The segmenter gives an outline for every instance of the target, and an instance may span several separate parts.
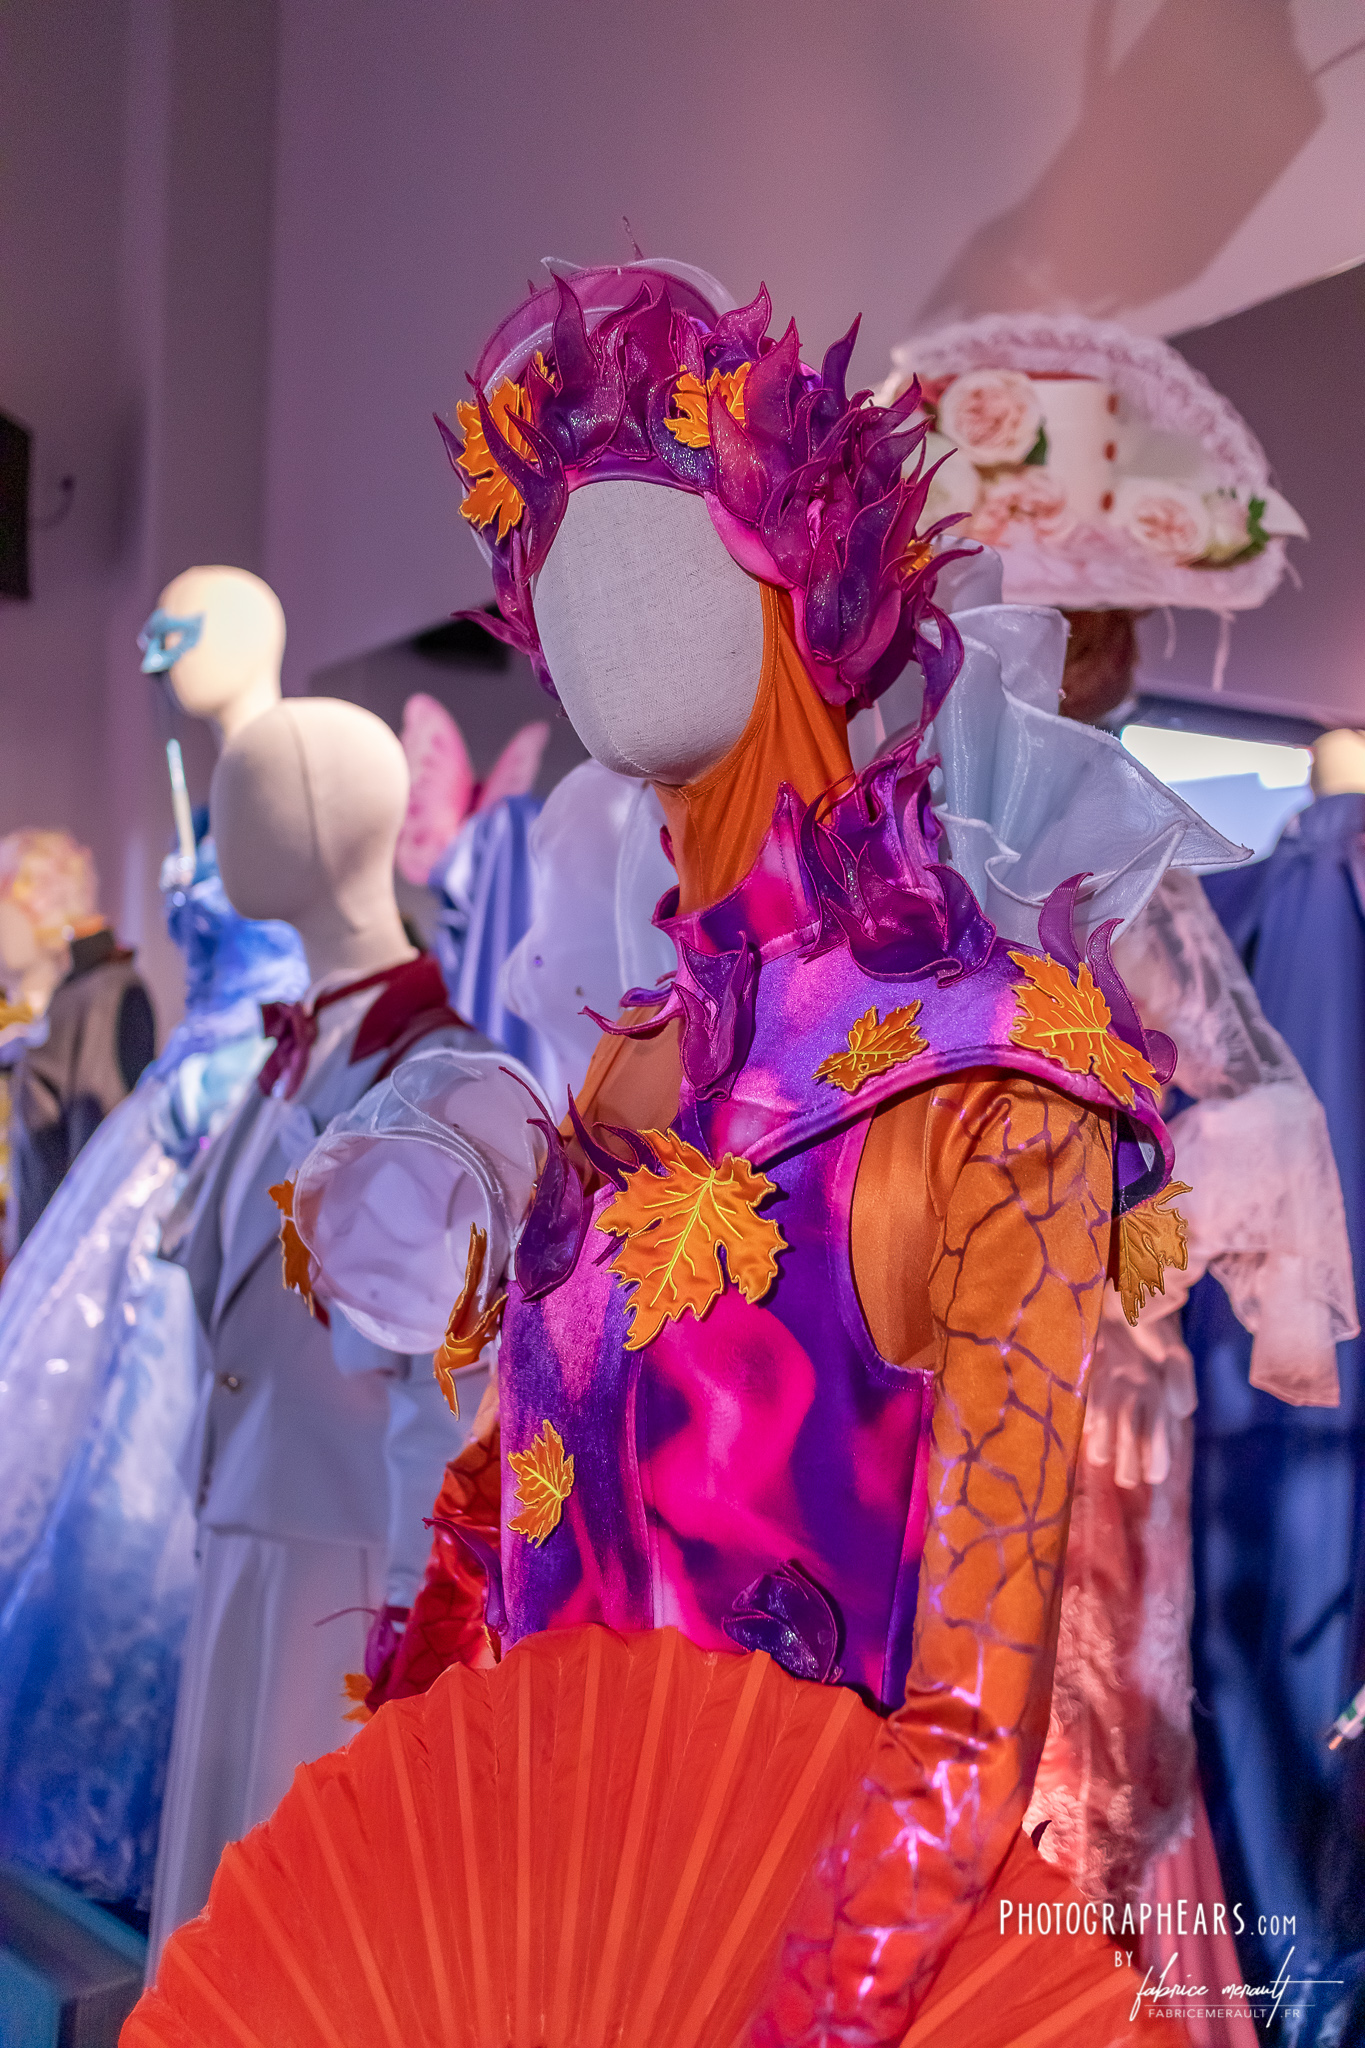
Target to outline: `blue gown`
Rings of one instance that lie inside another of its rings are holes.
[[[531,923],[533,908],[530,831],[543,806],[538,799],[525,795],[505,798],[468,820],[432,868],[428,883],[438,898],[439,920],[433,944],[454,1008],[467,1021],[522,1062],[553,1091],[559,1068],[537,1032],[505,1006],[500,987],[501,966]]]
[[[196,1320],[184,1272],[157,1257],[162,1230],[194,1163],[249,1082],[263,1052],[259,1003],[302,996],[309,979],[300,941],[288,925],[243,921],[226,901],[211,841],[203,840],[193,885],[168,897],[168,926],[186,961],[186,1012],[159,1058],[91,1138],[9,1270],[0,1293],[0,1854],[65,1880],[90,1896],[145,1908],[149,1904],[182,1641],[192,1597],[195,1535],[192,1505],[176,1465],[196,1399]]]
[[[1301,2020],[1282,2016],[1276,2040],[1329,2047],[1365,2040],[1365,1738],[1330,1754],[1323,1735],[1365,1673],[1365,1338],[1339,1344],[1340,1409],[1289,1408],[1247,1384],[1251,1342],[1215,1281],[1206,1278],[1191,1292],[1184,1323],[1198,1378],[1193,1522],[1196,1587],[1194,1658],[1201,1774],[1228,1897],[1246,1902],[1248,1927],[1238,1946],[1247,1978],[1268,1983],[1292,1944],[1292,1976],[1340,1981],[1311,1993]],[[1265,1015],[1287,1039],[1324,1107],[1343,1191],[1358,1301],[1365,1299],[1365,795],[1325,797],[1294,819],[1264,863],[1207,879],[1207,893],[1251,975]],[[1274,1916],[1294,1916],[1293,1935],[1275,1937],[1269,1923]]]

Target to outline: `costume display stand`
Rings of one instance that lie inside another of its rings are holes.
[[[26,1030],[12,1078],[7,1246],[11,1256],[28,1237],[71,1165],[106,1115],[128,1094],[153,1057],[155,1029],[150,999],[127,951],[97,909],[98,884],[90,854],[61,833],[21,832],[4,841],[6,916],[0,922],[0,954],[7,980],[36,1020]]]
[[[479,1056],[483,1043],[449,1009],[436,963],[407,945],[393,896],[393,859],[408,794],[407,768],[395,736],[373,715],[332,699],[298,699],[261,714],[229,741],[215,771],[210,806],[227,895],[244,915],[283,917],[301,934],[312,982],[304,1002],[270,1006],[264,1022],[275,1045],[253,1088],[205,1160],[193,1210],[174,1254],[189,1279],[205,1357],[186,1465],[198,1524],[199,1567],[176,1715],[152,1906],[151,1967],[164,1936],[201,1907],[223,1846],[263,1818],[283,1794],[297,1765],[334,1747],[348,1735],[346,1674],[361,1667],[370,1620],[400,1622],[420,1578],[426,1542],[422,1522],[459,1433],[429,1364],[408,1346],[381,1347],[323,1311],[290,1253],[286,1270],[297,1291],[281,1288],[279,1233],[288,1175],[322,1128],[421,1044],[441,1043]]]
[[[202,816],[189,878],[173,856],[162,879],[168,927],[185,963],[185,1015],[132,1095],[114,1109],[82,1152],[11,1269],[0,1297],[0,1348],[5,1360],[7,1427],[0,1435],[0,1786],[0,1853],[62,1879],[91,1897],[145,1910],[149,1904],[181,1649],[194,1584],[193,1516],[177,1462],[193,1414],[198,1376],[193,1311],[184,1275],[158,1258],[162,1231],[193,1169],[264,1058],[260,1003],[300,996],[307,980],[301,944],[289,926],[246,922],[228,904]],[[237,572],[200,572],[199,679],[216,666],[215,705],[259,700],[258,665],[221,609]],[[266,593],[267,656],[284,635],[273,596]],[[155,673],[165,642],[144,632],[145,668]]]
[[[1130,1319],[1114,1290],[1101,1322],[1067,1562],[1051,1726],[1026,1824],[1043,1849],[1093,1897],[1149,1912],[1130,1932],[1144,1965],[1184,1982],[1235,1983],[1245,1974],[1214,1910],[1224,1904],[1195,1775],[1188,1634],[1194,1595],[1188,1523],[1195,1387],[1178,1320],[1188,1286],[1206,1269],[1218,1274],[1254,1342],[1251,1382],[1287,1403],[1336,1403],[1333,1343],[1357,1327],[1341,1200],[1322,1113],[1287,1045],[1268,1024],[1196,881],[1171,871],[1113,948],[1145,1026],[1168,1034],[1178,1052],[1170,1100],[1188,1263]],[[1071,626],[1060,708],[1077,720],[1110,716],[1133,691],[1136,613],[1148,605],[1200,606],[1230,615],[1261,603],[1283,575],[1286,538],[1303,527],[1271,485],[1265,456],[1239,415],[1164,343],[1074,315],[990,315],[914,339],[896,351],[900,382],[917,369],[945,463],[935,483],[970,535],[997,547],[1006,595],[1067,606]],[[1251,2044],[1255,2030],[1244,2000],[1209,2017],[1196,2010],[1187,2022],[1196,2044]],[[1202,1902],[1202,1921],[1159,1931],[1156,1906],[1183,1896]]]
[[[1110,741],[1055,719],[1065,631],[1057,614],[987,605],[953,621],[937,604],[916,391],[886,411],[844,391],[852,333],[807,369],[794,328],[774,342],[766,292],[742,309],[682,265],[558,274],[492,337],[449,442],[469,519],[491,560],[505,636],[527,653],[601,764],[654,784],[678,881],[655,919],[677,955],[669,986],[628,990],[561,1132],[527,1109],[539,1170],[528,1208],[496,1158],[509,1142],[508,1083],[433,1053],[334,1124],[296,1173],[290,1205],[317,1294],[377,1332],[412,1327],[468,1216],[470,1260],[450,1277],[452,1355],[486,1331],[508,1289],[498,1366],[499,1542],[474,1546],[497,1669],[448,1668],[422,1696],[383,1705],[349,1750],[305,1771],[266,1828],[226,1852],[204,1917],[172,1940],[129,2039],[327,2038],[332,2014],[398,2041],[901,2041],[1109,2041],[1138,1988],[1095,1923],[1062,1946],[1038,1936],[1035,1908],[1082,1928],[1084,1902],[1019,1832],[1045,1730],[1068,1511],[1111,1238],[1161,1264],[1180,1250],[1157,1098],[1175,1049],[1143,1028],[1108,956],[1106,920],[1139,911],[1170,861],[1229,858],[1229,847]],[[924,687],[910,731],[855,779],[845,724],[916,663]],[[1002,862],[994,793],[1007,792],[1019,830]],[[1002,1941],[1002,1913],[1024,1901],[1029,1922]]]
[[[1336,1345],[1340,1406],[1286,1410],[1247,1382],[1248,1343],[1220,1290],[1206,1282],[1194,1290],[1184,1321],[1199,1386],[1194,1517],[1198,1598],[1195,1621],[1195,1682],[1208,1714],[1196,1724],[1219,1860],[1256,1915],[1295,1914],[1295,1972],[1336,1982],[1313,1994],[1301,2041],[1351,2040],[1365,2023],[1362,1958],[1365,1949],[1365,1755],[1358,1740],[1330,1752],[1325,1736],[1337,1714],[1365,1680],[1361,1581],[1365,1502],[1365,1391],[1359,1335]],[[1357,734],[1327,734],[1315,752],[1316,801],[1289,823],[1269,857],[1243,873],[1209,878],[1208,893],[1250,976],[1266,1014],[1289,1043],[1323,1104],[1341,1182],[1358,1289],[1365,1283],[1365,1131],[1359,1073],[1365,1017],[1365,798]],[[1263,1969],[1273,1955],[1253,1921],[1241,1944],[1248,1971]]]

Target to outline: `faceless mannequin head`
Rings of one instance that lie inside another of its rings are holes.
[[[723,758],[742,734],[757,696],[763,649],[762,605],[758,588],[729,556],[700,497],[627,478],[588,486],[575,491],[534,589],[535,620],[557,691],[579,736],[597,761],[616,772],[677,786],[695,779]]]
[[[199,622],[197,637],[186,634],[187,648],[167,670],[170,687],[182,708],[191,715],[214,722],[226,745],[248,722],[280,702],[280,670],[285,642],[285,622],[280,602],[268,585],[250,573],[230,566],[192,567],[175,578],[161,593],[156,610],[173,622]],[[165,652],[173,654],[175,641],[172,633]]]
[[[226,746],[213,775],[209,808],[223,882],[233,906],[245,917],[281,919],[295,926],[303,941],[314,981],[341,972],[359,977],[411,956],[394,897],[393,862],[408,797],[409,773],[398,738],[370,712],[336,699],[289,699],[250,721]]]
[[[1326,732],[1314,743],[1311,785],[1315,796],[1322,797],[1348,793],[1365,793],[1365,729],[1342,728]]]

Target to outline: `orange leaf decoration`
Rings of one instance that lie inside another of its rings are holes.
[[[1086,963],[1082,962],[1075,981],[1062,963],[1048,956],[1037,957],[1023,952],[1011,952],[1010,959],[1027,975],[1027,982],[1015,986],[1018,1010],[1010,1032],[1011,1043],[1041,1053],[1074,1074],[1092,1074],[1121,1104],[1132,1105],[1135,1081],[1154,1090],[1157,1076],[1145,1057],[1110,1030],[1111,1012]]]
[[[905,581],[909,582],[926,566],[933,556],[934,545],[932,540],[916,536],[910,542],[897,563],[897,568]]]
[[[496,539],[500,542],[522,520],[524,502],[489,449],[476,401],[470,400],[456,404],[456,418],[465,440],[459,463],[472,483],[460,506],[462,516],[480,528],[497,521]],[[534,459],[530,445],[515,427],[516,418],[530,418],[530,398],[522,386],[505,378],[488,398],[488,408],[499,431],[516,453]]]
[[[685,369],[678,375],[673,394],[674,413],[667,422],[671,433],[681,444],[690,448],[707,448],[711,442],[708,413],[708,397],[717,391],[733,418],[742,426],[745,422],[744,387],[751,365],[745,364],[733,372],[713,371],[705,387],[695,373]]]
[[[741,1158],[729,1154],[715,1167],[702,1153],[669,1131],[643,1133],[666,1170],[661,1177],[645,1166],[627,1175],[626,1187],[602,1211],[597,1227],[625,1239],[610,1270],[636,1288],[626,1349],[640,1349],[656,1336],[666,1321],[678,1318],[688,1309],[701,1318],[724,1288],[726,1274],[750,1302],[761,1300],[777,1274],[777,1254],[787,1243],[776,1224],[757,1215],[758,1206],[774,1191],[774,1183]],[[718,1254],[725,1250],[724,1273]]]
[[[474,1306],[487,1252],[487,1233],[471,1223],[469,1251],[464,1285],[451,1311],[444,1339],[433,1359],[434,1374],[453,1413],[458,1416],[460,1411],[454,1377],[456,1371],[475,1363],[498,1330],[507,1297],[502,1294],[480,1314],[474,1316]]]
[[[1186,1223],[1178,1210],[1165,1206],[1181,1194],[1192,1192],[1187,1184],[1173,1181],[1155,1196],[1119,1218],[1118,1289],[1128,1323],[1136,1325],[1143,1302],[1156,1293],[1164,1293],[1164,1270],[1169,1266],[1183,1272],[1188,1263]]]
[[[342,1717],[345,1721],[363,1724],[373,1718],[373,1710],[367,1705],[367,1698],[371,1688],[371,1680],[363,1673],[345,1673],[343,1679],[343,1697],[352,1703],[350,1709]]]
[[[508,1461],[517,1479],[516,1503],[521,1511],[507,1523],[509,1530],[526,1536],[538,1546],[543,1544],[561,1520],[563,1504],[572,1492],[574,1481],[574,1457],[565,1458],[563,1441],[553,1424],[546,1418],[525,1453],[508,1452]]]
[[[910,1061],[927,1048],[927,1041],[913,1022],[923,1005],[918,999],[907,1006],[893,1010],[879,1023],[874,1005],[848,1029],[847,1050],[829,1056],[816,1068],[814,1077],[853,1095],[868,1078]]]
[[[282,1249],[282,1277],[285,1290],[298,1292],[313,1316],[319,1316],[319,1308],[313,1293],[313,1260],[293,1221],[293,1201],[294,1187],[291,1180],[270,1186],[268,1193],[281,1212],[283,1219],[279,1235]]]

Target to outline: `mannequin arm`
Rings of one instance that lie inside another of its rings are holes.
[[[788,1943],[762,2040],[789,2043],[899,2041],[946,1948],[991,1884],[1018,1833],[1046,1731],[1069,1506],[1108,1257],[1112,1180],[1111,1134],[1102,1119],[1034,1081],[977,1074],[935,1088],[926,1126],[925,1163],[941,1235],[929,1285],[938,1359],[930,1472],[930,1517],[919,1581],[914,1653],[904,1705],[892,1716]]]

